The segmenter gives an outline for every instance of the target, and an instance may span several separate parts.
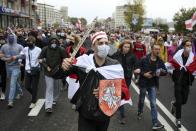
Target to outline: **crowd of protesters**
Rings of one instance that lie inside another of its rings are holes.
[[[58,78],[58,76],[53,76],[53,71],[60,66],[65,58],[69,58],[74,49],[84,34],[84,32],[67,28],[65,29],[58,28],[58,29],[53,28],[47,29],[8,28],[4,30],[0,29],[0,100],[8,100],[8,107],[13,108],[16,100],[23,96],[24,88],[31,94],[31,100],[29,108],[33,108],[36,106],[39,78],[40,80],[40,72],[44,70],[44,77],[46,85],[45,98],[45,109],[46,113],[53,113],[53,106],[58,102],[58,98],[60,91],[59,82],[63,82],[65,85],[67,79],[69,85],[68,88],[79,88],[79,84],[71,85],[77,82],[78,77],[77,74],[72,74],[65,78]],[[193,74],[188,71],[185,67],[188,59],[190,55],[196,56],[196,33],[188,34],[186,35],[174,33],[164,33],[166,32],[159,33],[145,34],[141,32],[136,33],[118,30],[106,31],[108,41],[104,43],[108,45],[109,49],[107,53],[108,57],[115,59],[122,65],[124,71],[124,75],[127,86],[130,87],[133,78],[140,89],[138,108],[138,119],[139,121],[142,117],[145,95],[147,91],[150,99],[152,122],[152,129],[159,129],[165,127],[160,123],[158,123],[157,117],[156,98],[156,94],[159,93],[159,77],[167,74],[167,73],[171,74],[175,85],[174,87],[175,91],[175,101],[172,101],[172,113],[176,113],[176,123],[177,127],[181,128],[181,106],[187,102],[189,91],[189,87],[192,83],[194,79]],[[76,58],[85,54],[89,55],[94,53],[94,49],[90,47],[93,45],[92,37],[96,31],[92,31],[87,38],[77,54],[76,53]],[[180,51],[185,52],[182,56],[183,61],[181,67],[185,68],[175,68],[173,72],[170,72],[164,64],[173,60],[175,55]],[[121,106],[119,110],[120,112],[120,124],[126,124],[124,106]],[[70,96],[70,99],[74,96]]]

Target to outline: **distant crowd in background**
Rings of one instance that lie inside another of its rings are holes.
[[[38,88],[38,84],[40,79],[40,74],[44,69],[44,78],[46,83],[45,100],[45,110],[47,113],[51,113],[54,105],[59,101],[57,101],[60,91],[59,82],[63,82],[63,85],[67,85],[67,78],[58,78],[58,76],[53,76],[53,71],[62,63],[63,59],[69,57],[83,36],[84,32],[67,28],[63,29],[59,28],[40,29],[18,28],[14,28],[0,29],[0,100],[8,100],[8,107],[12,108],[16,99],[20,99],[23,95],[25,88],[30,93],[32,97],[29,108],[34,108],[36,105]],[[153,45],[158,45],[160,49],[157,54],[159,54],[160,62],[158,58],[158,66],[165,69],[165,74],[167,70],[164,65],[160,64],[172,61],[174,55],[180,50],[185,48],[187,42],[191,43],[191,47],[190,51],[196,56],[196,32],[188,34],[163,32],[159,33],[144,34],[143,32],[129,32],[121,30],[111,30],[106,32],[108,39],[108,45],[110,48],[108,53],[108,57],[118,60],[124,69],[124,74],[127,86],[131,85],[131,79],[140,86],[145,83],[145,77],[150,77],[149,74],[142,74],[142,72],[136,69],[153,68],[159,68],[153,63],[151,67],[146,67],[146,61],[144,58],[148,59],[148,55],[154,52],[155,57],[157,47]],[[156,111],[154,99],[153,91],[149,91],[147,87],[147,90],[140,89],[140,95],[138,108],[138,119],[140,119],[143,111],[143,104],[145,93],[146,91],[151,92],[151,108],[153,109],[152,116],[153,129],[157,129],[163,125],[158,125],[156,119]],[[76,56],[76,58],[84,54],[88,55],[93,53],[92,44],[92,35],[102,29],[97,29],[92,31],[83,44]],[[177,123],[180,127],[181,111],[181,106],[183,102],[178,103],[172,102],[180,110],[176,110],[178,119]],[[125,124],[125,114],[123,105],[120,109],[121,124]],[[156,79],[156,92],[159,93],[159,83]],[[76,80],[78,78],[73,74],[68,77]],[[192,78],[187,73],[187,78],[182,78],[185,79]],[[176,96],[177,99],[181,99],[181,96]],[[189,85],[193,82],[187,83],[184,85]],[[142,62],[144,65],[140,66]],[[154,86],[152,81],[151,85]]]

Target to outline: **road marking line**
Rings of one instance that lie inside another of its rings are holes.
[[[44,105],[45,99],[40,99],[36,102],[36,106],[33,108],[31,110],[28,115],[29,116],[37,116],[39,113],[43,105]]]
[[[157,104],[160,108],[167,116],[174,124],[176,123],[176,119],[166,107],[157,99]],[[179,130],[182,131],[188,131],[182,124],[181,127]]]
[[[158,120],[164,125],[164,129],[167,131],[175,131],[173,129],[163,117],[164,116],[160,116],[162,115],[158,112],[157,111],[158,116]],[[150,106],[150,102],[146,96],[145,98],[145,102],[147,107],[151,110]],[[134,84],[132,80],[131,84],[137,93],[139,94],[139,90],[135,84]]]

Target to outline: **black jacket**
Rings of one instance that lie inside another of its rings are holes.
[[[64,48],[63,48],[59,46],[55,47],[57,48],[52,48],[49,46],[47,46],[43,48],[41,53],[39,57],[39,59],[44,59],[46,60],[44,64],[43,64],[45,75],[50,76],[51,76],[51,72],[48,72],[47,67],[48,66],[52,69],[53,69],[57,66],[60,66],[62,62],[62,61],[66,56],[66,54]]]
[[[76,104],[76,110],[85,118],[90,120],[94,120],[98,122],[101,121],[108,121],[109,119],[109,117],[107,116],[100,110],[99,105],[98,99],[94,96],[93,91],[93,90],[99,86],[99,80],[101,80],[105,79],[101,74],[92,70],[90,72],[86,73],[84,68],[79,67],[75,66],[73,66],[69,69],[70,70],[65,72],[65,76],[68,76],[73,73],[78,75],[80,86],[76,93],[74,95],[71,101],[71,103]],[[106,57],[106,60],[103,66],[107,66],[116,64],[120,63],[116,60],[114,60],[108,57]]]
[[[152,70],[151,65],[151,54],[147,55],[146,57],[142,58],[138,65],[141,70],[141,72],[139,82],[139,87],[141,88],[145,88],[150,87],[157,86],[158,82],[158,77],[154,74],[156,74],[157,69],[161,69],[164,71],[160,74],[165,75],[166,75],[167,70],[163,61],[158,57],[157,58],[155,69],[154,67]],[[151,79],[149,79],[145,77],[144,78],[144,73],[150,72],[148,71],[151,71],[153,76]]]
[[[112,57],[114,59],[118,60],[121,65],[122,65],[124,72],[125,78],[130,78],[131,80],[133,72],[133,71],[137,60],[135,55],[131,52],[129,52],[129,53],[125,55],[123,54],[119,51],[115,53]]]

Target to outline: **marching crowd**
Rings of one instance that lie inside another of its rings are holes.
[[[9,28],[5,30],[0,30],[0,100],[8,100],[8,108],[14,108],[15,100],[21,98],[25,89],[31,94],[31,100],[29,108],[34,108],[36,105],[38,89],[38,85],[40,78],[40,72],[44,71],[44,77],[46,85],[45,96],[45,112],[51,114],[53,111],[53,106],[57,104],[60,91],[59,82],[63,82],[63,86],[68,83],[68,90],[71,90],[68,96],[73,106],[79,113],[78,131],[107,131],[110,118],[102,113],[98,107],[98,89],[86,89],[92,86],[98,86],[97,80],[107,79],[122,78],[125,80],[125,86],[122,86],[122,99],[127,99],[130,97],[127,92],[133,79],[136,84],[137,84],[140,90],[138,101],[138,110],[137,114],[138,120],[142,119],[145,95],[147,91],[150,100],[152,123],[152,129],[157,130],[165,127],[159,122],[157,118],[156,95],[159,94],[159,77],[167,75],[171,77],[174,83],[174,92],[175,100],[171,100],[171,113],[176,115],[176,126],[181,129],[181,107],[187,102],[189,93],[189,88],[192,84],[194,80],[194,75],[196,75],[196,33],[189,34],[161,33],[157,33],[145,34],[141,32],[130,32],[118,30],[102,31],[97,29],[91,32],[77,53],[75,58],[71,58],[71,54],[77,46],[80,40],[84,36],[84,32],[73,30],[68,28],[64,29],[57,29],[53,28],[47,29]],[[120,124],[126,124],[125,117],[124,105],[119,107],[120,115]],[[99,73],[91,71],[87,73],[83,70],[84,67],[89,69],[96,68]],[[116,72],[120,76],[115,76]],[[110,70],[105,67],[113,68]],[[122,70],[123,73],[121,77]]]

